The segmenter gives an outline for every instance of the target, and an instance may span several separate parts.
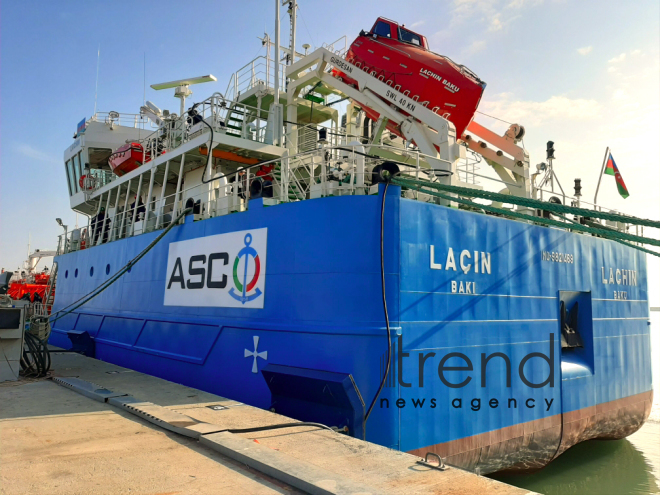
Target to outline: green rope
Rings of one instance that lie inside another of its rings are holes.
[[[634,244],[632,244],[620,239],[608,238],[628,247],[636,249],[646,253],[660,257],[660,252],[653,251]],[[571,223],[576,225],[580,225],[578,222],[562,215],[555,213],[555,215],[560,217]],[[586,221],[587,225],[592,227],[595,225],[601,226],[595,222],[591,221]],[[617,232],[613,229],[606,229],[612,232]]]
[[[612,239],[621,244],[638,250],[655,256],[660,257],[660,253],[635,245],[619,239]]]
[[[165,230],[140,253],[109,279],[105,282],[94,289],[82,298],[66,307],[54,313],[55,315],[62,314],[53,319],[51,314],[51,324],[85,304],[100,294],[117,280],[130,269],[154,247],[172,228],[178,224],[179,220],[192,211],[192,207],[183,211]]]
[[[551,203],[533,199],[457,186],[454,186],[399,176],[392,178],[392,183],[410,188],[419,190],[419,187],[425,187],[466,196],[486,199],[498,202],[514,204],[552,212],[573,214],[590,218],[597,218],[656,228],[660,228],[660,221],[651,220],[614,213],[587,209]]]
[[[454,197],[435,191],[422,190],[421,185],[416,185],[410,188],[430,195],[438,197],[445,200],[455,202],[493,213],[499,214],[505,216],[533,222],[539,224],[557,227],[564,229],[568,228],[566,224],[558,221],[541,217],[537,217],[487,205],[478,204],[466,199],[458,197]],[[574,230],[594,234],[616,241],[621,241],[626,240],[660,246],[660,240],[646,238],[634,235],[611,230],[601,229],[585,226],[577,223],[570,227]],[[642,249],[641,250],[657,255],[655,252]],[[632,245],[628,246],[636,248],[639,246]]]

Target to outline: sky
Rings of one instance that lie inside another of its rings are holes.
[[[383,0],[376,2],[299,0],[297,48],[308,42],[313,48],[346,35],[350,43],[361,29],[369,29],[378,15],[393,19],[428,37],[431,49],[467,66],[488,84],[479,111],[526,127],[524,143],[534,165],[545,160],[545,142],[555,141],[555,170],[565,190],[572,191],[573,178],[582,178],[584,199],[592,202],[606,146],[610,147],[631,195],[625,200],[618,195],[613,176],[603,176],[598,203],[623,212],[652,219],[660,219],[660,4],[655,0],[618,1],[606,0],[459,0],[406,2]],[[219,81],[194,87],[192,101],[202,100],[217,90],[224,93],[231,74],[264,51],[257,36],[274,32],[274,1],[123,1],[40,1],[2,2],[0,17],[0,266],[14,270],[26,257],[28,237],[32,238],[32,248],[55,249],[57,236],[61,231],[54,218],[61,217],[71,228],[77,220],[70,208],[63,164],[63,150],[70,145],[77,123],[94,112],[98,50],[100,46],[97,110],[138,113],[146,88],[146,98],[160,107],[179,111],[171,90],[157,92],[149,88],[150,84],[212,73]],[[660,306],[660,263],[649,258],[651,305]],[[476,120],[501,133],[509,125],[479,113]],[[288,17],[282,8],[283,34],[288,33]]]

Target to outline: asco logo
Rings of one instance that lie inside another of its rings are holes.
[[[165,279],[164,306],[225,307],[248,308],[263,308],[265,295],[267,240],[267,228],[248,230],[204,237],[183,241],[170,243]]]
[[[256,250],[249,245],[252,243],[252,235],[248,233],[244,239],[245,246],[238,254],[235,259],[233,267],[233,279],[238,293],[232,288],[229,292],[230,296],[244,304],[257,298],[262,294],[261,290],[256,286],[260,276],[261,269],[259,256]],[[254,266],[252,278],[249,282],[247,281],[249,260],[250,256],[254,261]],[[243,256],[244,258],[242,278],[243,282],[242,284],[239,279],[239,264]],[[250,292],[255,289],[251,295]]]

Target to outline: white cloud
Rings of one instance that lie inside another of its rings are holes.
[[[626,90],[622,88],[617,88],[614,92],[612,96],[613,100],[618,101],[628,100],[629,96]]]
[[[485,27],[490,32],[499,32],[505,30],[509,23],[521,16],[520,14],[526,7],[540,5],[544,0],[452,0],[451,17],[447,31],[454,33],[465,29],[464,25],[469,23],[471,28],[480,23],[479,28]]]
[[[499,18],[501,13],[506,10],[519,10],[525,5],[531,4],[535,5],[539,4],[544,0],[511,0],[508,4],[506,0],[453,0],[452,18],[452,22],[463,21],[468,21],[472,22],[476,19],[488,21],[494,18]]]
[[[633,56],[638,56],[642,54],[642,51],[638,49],[631,51],[630,55],[631,54]]]
[[[60,161],[54,156],[34,148],[32,146],[25,144],[21,144],[17,146],[18,152],[31,159],[34,160],[51,163],[60,163]]]
[[[489,17],[496,14],[497,10],[497,0],[454,0],[452,13],[453,21],[469,20],[473,20],[478,17]]]
[[[503,26],[501,21],[500,20],[500,15],[498,14],[491,19],[490,24],[488,30],[492,32],[501,30]]]
[[[608,63],[618,63],[624,61],[626,57],[626,53],[621,53],[620,55],[609,60]]]
[[[618,73],[618,69],[616,67],[612,66],[608,67],[608,72],[611,73]]]
[[[425,21],[423,20],[415,22],[411,26],[411,28],[416,28],[425,24]]]
[[[544,0],[513,0],[508,3],[506,7],[509,8],[514,9],[518,9],[522,8],[526,5],[537,5],[541,4]]]
[[[481,51],[486,47],[486,42],[483,40],[477,40],[479,41],[475,41],[468,46],[463,52],[465,56],[467,56],[472,55]]]
[[[592,46],[588,46],[586,47],[585,47],[577,49],[577,52],[581,55],[585,56],[592,52],[593,47]]]
[[[494,99],[485,99],[480,106],[484,113],[491,114],[510,122],[517,122],[524,125],[540,126],[550,121],[584,121],[595,117],[599,114],[601,106],[595,99],[575,99],[560,95],[552,97],[545,101],[540,102],[515,100],[514,96],[510,93],[503,93],[492,98]]]

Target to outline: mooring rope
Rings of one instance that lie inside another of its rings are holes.
[[[141,252],[116,273],[103,283],[76,301],[50,315],[49,320],[51,324],[75,310],[97,296],[120,278],[125,273],[129,270],[155,246],[173,227],[177,225],[181,218],[192,212],[192,208],[187,208],[179,214],[177,218],[171,222],[169,226]],[[60,315],[54,318],[52,317],[56,315]]]
[[[398,176],[392,178],[392,183],[398,185],[419,190],[420,186],[465,196],[487,199],[498,202],[514,204],[559,213],[567,213],[589,218],[597,218],[656,228],[660,228],[660,221],[645,219],[616,213],[600,211],[546,202],[534,199],[457,186],[453,186],[436,182],[432,182],[406,177]]]
[[[660,253],[627,242],[634,242],[656,246],[660,246],[660,240],[618,231],[600,226],[600,228],[586,225],[566,219],[559,213],[566,213],[589,217],[596,217],[654,227],[660,227],[660,222],[622,215],[596,211],[541,201],[485,191],[424,181],[397,176],[391,178],[391,183],[398,185],[449,201],[465,205],[470,207],[499,215],[544,225],[588,233],[612,240],[647,253],[660,257]],[[480,204],[459,196],[450,196],[439,191],[442,191],[508,203],[549,211],[570,222],[570,224],[547,218],[534,216],[489,205]]]

